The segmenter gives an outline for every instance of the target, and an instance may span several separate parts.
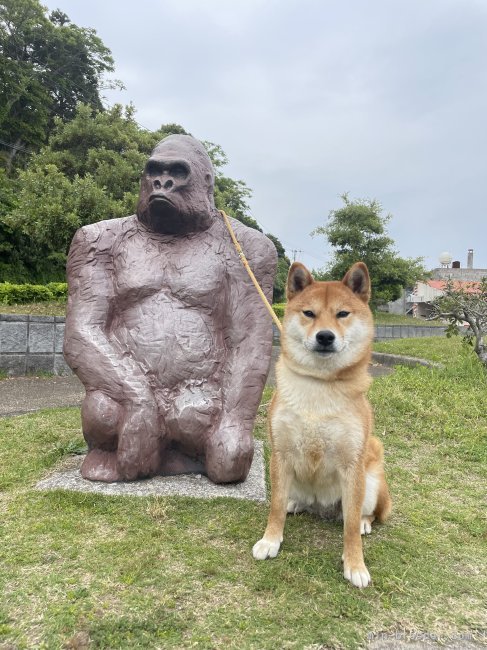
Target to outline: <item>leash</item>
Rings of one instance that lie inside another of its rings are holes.
[[[224,220],[231,237],[236,250],[248,274],[276,325],[280,332],[282,332],[282,325],[267,299],[250,267],[243,251],[236,237],[227,214],[223,210],[219,210]]]

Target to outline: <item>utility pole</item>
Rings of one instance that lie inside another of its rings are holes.
[[[293,262],[296,261],[296,254],[304,252],[302,250],[298,249],[292,249],[291,252],[293,255]]]

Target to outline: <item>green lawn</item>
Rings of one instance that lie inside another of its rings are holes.
[[[400,315],[382,312],[374,312],[374,320],[377,325],[401,325],[420,326],[443,327],[446,325],[438,320],[428,321],[422,318],[413,318],[412,316]]]
[[[445,337],[433,337],[402,339],[394,339],[389,341],[375,342],[373,347],[375,351],[427,359],[428,360],[448,364],[452,364],[452,353],[455,359],[464,357],[469,360],[476,366],[476,358],[471,348],[464,349],[463,339],[460,335],[449,339]]]
[[[66,312],[66,302],[50,301],[43,302],[39,302],[23,304],[16,304],[12,305],[0,304],[0,313],[5,314],[25,314],[47,316],[65,316]]]
[[[421,339],[380,344],[397,353],[407,344],[409,354],[440,359],[447,364],[444,370],[398,367],[393,374],[376,380],[370,393],[376,412],[376,434],[384,441],[388,476],[395,507],[390,522],[376,528],[365,541],[365,555],[374,583],[363,591],[354,588],[341,577],[342,527],[306,514],[289,517],[282,551],[276,559],[257,563],[250,554],[253,543],[262,535],[267,515],[267,505],[229,499],[207,501],[188,498],[132,498],[61,492],[37,492],[32,487],[49,469],[83,449],[78,409],[53,410],[0,420],[0,648],[257,648],[276,648],[361,647],[372,633],[436,634],[442,639],[480,634],[486,627],[487,574],[485,505],[486,459],[486,373],[456,339]],[[265,406],[258,419],[256,436],[265,436]],[[267,390],[263,404],[271,398]]]

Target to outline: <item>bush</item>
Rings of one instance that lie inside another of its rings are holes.
[[[275,313],[280,320],[284,317],[284,313],[286,305],[286,303],[274,303],[272,306]]]
[[[24,284],[13,284],[8,282],[0,283],[0,304],[5,304],[9,305],[18,304],[24,304],[34,302],[59,301],[65,301],[67,297],[67,283],[50,283],[46,285]]]

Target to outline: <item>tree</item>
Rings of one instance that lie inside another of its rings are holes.
[[[487,367],[487,345],[485,341],[487,334],[487,278],[483,278],[479,283],[468,283],[460,285],[452,280],[447,281],[443,290],[443,294],[430,303],[432,308],[432,314],[428,320],[445,319],[449,321],[446,335],[459,334],[459,325],[465,322],[470,326],[465,335],[465,340],[473,346],[474,350],[482,364]]]
[[[278,238],[268,232],[266,235],[275,245],[278,255],[278,259],[276,275],[274,282],[273,293],[273,303],[285,302],[285,291],[288,273],[290,265],[290,260],[286,255],[284,247]]]
[[[93,29],[81,28],[71,23],[66,14],[56,10],[47,17],[45,9],[38,0],[0,0],[0,143],[6,148],[3,157],[9,171],[16,156],[25,161],[21,154],[37,148],[45,142],[56,117],[66,120],[73,118],[78,102],[83,102],[98,110],[102,108],[100,93],[105,73],[113,71],[113,60],[109,51]],[[113,85],[121,85],[114,80]]]
[[[204,142],[215,169],[215,204],[218,209],[223,209],[230,215],[250,227],[263,232],[257,221],[250,216],[250,209],[248,201],[252,193],[244,181],[232,179],[223,175],[222,169],[228,162],[228,158],[220,146],[210,142]],[[273,302],[282,302],[285,298],[285,289],[290,262],[285,253],[285,249],[279,239],[268,232],[266,235],[275,245],[278,255],[277,270],[273,290]]]
[[[312,232],[312,236],[319,234],[325,236],[334,249],[333,258],[328,266],[320,273],[329,275],[330,279],[340,280],[353,263],[361,260],[368,266],[371,277],[373,307],[399,298],[404,287],[413,286],[416,281],[425,277],[426,273],[422,258],[401,258],[393,248],[394,242],[387,234],[386,225],[391,220],[391,215],[383,215],[380,203],[375,200],[366,199],[352,200],[346,193],[341,196],[345,206],[330,212],[327,225],[318,227]]]
[[[77,108],[74,118],[66,122],[56,117],[48,143],[40,152],[31,156],[29,164],[18,173],[17,192],[2,212],[0,206],[0,246],[4,232],[4,247],[23,241],[24,259],[10,257],[10,265],[0,266],[0,280],[12,280],[12,276],[24,275],[24,269],[32,269],[33,280],[38,274],[45,280],[45,268],[49,268],[50,280],[64,279],[66,257],[71,240],[77,228],[100,220],[126,216],[134,213],[138,199],[140,176],[147,159],[155,145],[167,135],[186,132],[181,126],[174,124],[164,125],[154,132],[142,129],[134,119],[134,108],[117,105],[106,111],[97,111],[82,103]],[[250,217],[247,199],[252,193],[244,182],[225,177],[221,168],[226,162],[226,156],[219,146],[206,143],[216,170],[215,187],[216,205],[247,225],[261,230],[256,221]],[[281,252],[279,264],[283,265],[284,250],[279,240],[271,235],[272,240]],[[275,288],[276,297],[281,297],[282,288]]]
[[[107,111],[95,111],[87,105],[79,105],[73,120],[65,122],[56,117],[49,143],[40,152],[31,156],[29,164],[18,173],[18,193],[14,207],[0,218],[17,235],[19,231],[36,244],[39,251],[51,264],[51,280],[64,279],[66,255],[76,228],[99,220],[124,216],[134,212],[138,196],[140,175],[148,156],[157,142],[170,133],[185,133],[179,125],[167,125],[154,132],[145,131],[134,121],[134,107],[123,108],[119,104]]]

